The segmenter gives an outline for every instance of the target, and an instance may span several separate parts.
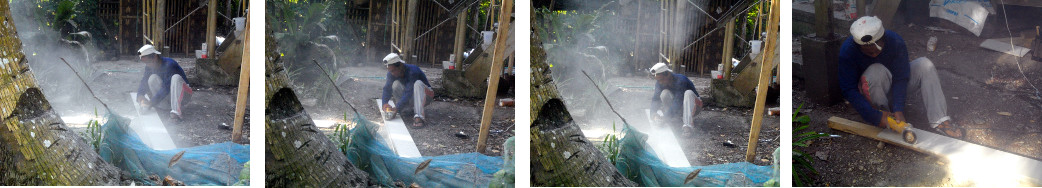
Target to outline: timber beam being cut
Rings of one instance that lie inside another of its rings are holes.
[[[830,117],[827,124],[830,128],[866,137],[921,152],[938,156],[947,159],[952,171],[966,170],[982,174],[998,174],[1002,177],[1008,177],[1010,181],[1016,181],[1021,184],[1037,186],[1042,184],[1042,161],[980,145],[975,144],[931,132],[913,128],[911,129],[918,135],[918,141],[914,144],[905,143],[899,134],[893,131],[887,131],[879,127],[837,117]],[[958,169],[964,167],[970,169]]]

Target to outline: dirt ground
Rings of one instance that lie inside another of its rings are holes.
[[[198,146],[231,141],[231,130],[217,128],[221,125],[232,126],[234,118],[236,87],[212,87],[193,85],[193,95],[190,102],[183,109],[183,120],[179,122],[172,121],[169,110],[159,110],[160,118],[170,133],[178,148]],[[90,76],[84,76],[91,88],[100,99],[110,106],[116,114],[126,117],[132,118],[137,114],[133,106],[129,93],[136,92],[144,66],[134,58],[128,57],[118,61],[105,61],[95,62],[91,65],[96,71]],[[49,94],[46,88],[45,93],[57,112],[63,116],[75,116],[88,115],[92,117],[96,105],[100,113],[104,113],[104,108],[96,104],[94,98],[84,97],[67,97],[60,94]],[[180,58],[174,58],[187,72],[194,67],[195,63],[194,59]],[[247,113],[243,132],[243,143],[249,144],[249,114]],[[84,127],[75,125],[80,122],[67,122],[78,131],[85,131]]]
[[[679,141],[682,149],[691,165],[698,166],[740,162],[744,162],[752,114],[752,108],[719,107],[707,102],[705,110],[695,117],[694,134],[690,137],[682,137],[679,126],[671,128]],[[612,104],[627,121],[638,126],[648,126],[649,122],[644,110],[650,108],[650,103],[654,90],[654,81],[651,77],[637,76],[615,77],[600,85]],[[576,121],[584,130],[595,129],[605,129],[610,130],[613,122],[621,132],[622,122],[603,104],[603,100],[597,93],[591,96],[583,95],[583,98],[589,98],[596,99],[596,107],[588,107],[573,98],[565,97],[565,102]],[[765,116],[756,149],[756,158],[753,163],[759,165],[772,165],[774,150],[779,147],[779,129],[780,125],[778,116]],[[706,101],[710,97],[709,90],[710,77],[689,77],[694,83],[701,97]],[[575,92],[569,88],[558,86],[562,96],[568,96],[568,92]],[[767,108],[778,107],[777,103],[768,104]],[[585,135],[591,137],[595,135]]]
[[[474,152],[478,138],[484,99],[462,98],[453,98],[440,93],[435,93],[435,99],[426,109],[427,126],[420,128],[411,127],[411,121],[406,121],[408,129],[422,156],[435,156]],[[382,93],[382,89],[386,81],[386,68],[379,66],[352,66],[339,69],[339,75],[343,77],[338,85],[349,102],[355,106],[365,118],[378,124],[383,124],[378,108],[373,99],[379,99]],[[502,155],[504,141],[514,135],[515,114],[514,107],[502,107],[497,105],[494,109],[493,118],[487,143],[487,148],[484,154],[494,156]],[[319,102],[313,97],[308,97],[298,91],[298,95],[308,112],[314,120],[325,120],[342,121],[345,112],[352,113],[349,107],[341,102],[338,96],[329,102]],[[442,87],[441,69],[420,65],[434,88]],[[508,94],[502,94],[496,98],[513,98],[513,90]],[[331,128],[321,128],[327,136],[335,129]],[[461,131],[463,136],[457,136]],[[376,62],[372,65],[381,65]]]
[[[907,43],[910,58],[927,57],[936,65],[948,106],[948,112],[956,124],[968,129],[965,141],[1036,159],[1042,159],[1042,127],[1038,126],[1042,112],[1042,102],[1028,83],[1042,84],[1042,75],[1039,64],[1026,56],[1022,58],[978,47],[985,39],[1009,37],[1000,6],[998,14],[988,17],[983,34],[979,37],[948,21],[919,14],[904,14],[909,19],[899,21],[896,27],[887,28],[901,35]],[[804,81],[794,77],[793,107],[806,103],[803,112],[811,117],[811,130],[840,136],[835,138],[825,138],[812,142],[809,148],[798,148],[814,156],[813,165],[819,173],[813,176],[809,186],[984,186],[968,178],[956,176],[961,170],[949,168],[950,161],[934,156],[886,144],[867,138],[829,129],[826,125],[828,117],[835,116],[857,121],[863,121],[855,110],[844,102],[826,106],[812,104],[805,93]],[[1039,8],[1008,6],[1009,26],[1015,38],[1021,32],[1042,24],[1042,20],[1036,19]],[[910,95],[905,114],[910,123],[919,129],[933,131],[928,125],[921,95]],[[932,52],[926,50],[926,42],[931,37],[938,37],[937,50]],[[927,26],[954,30],[954,33],[928,30]],[[1023,79],[1017,67],[1018,59],[1028,80]],[[914,12],[923,12],[924,7],[910,7]],[[798,61],[798,55],[794,55],[794,61]],[[1031,47],[1024,44],[1017,45]]]

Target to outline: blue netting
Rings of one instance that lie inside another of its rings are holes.
[[[429,157],[409,158],[399,157],[392,149],[385,145],[382,137],[376,136],[376,124],[368,121],[357,112],[353,120],[359,124],[352,129],[350,147],[345,153],[350,161],[361,170],[368,172],[372,181],[382,186],[393,187],[395,182],[401,182],[407,185],[415,183],[423,187],[488,187],[495,173],[502,168],[504,161],[502,157],[487,156],[479,153],[469,153]],[[426,168],[418,173],[414,174],[419,164],[428,159],[432,160]]]
[[[244,164],[249,161],[249,146],[228,142],[185,148],[166,150],[154,150],[145,145],[136,134],[128,130],[128,119],[109,113],[107,122],[101,127],[104,137],[99,147],[101,158],[123,170],[126,178],[149,184],[154,183],[148,180],[148,175],[156,175],[161,178],[168,175],[176,180],[181,181],[187,185],[231,185],[237,181]],[[169,168],[168,166],[172,157],[182,151],[186,151],[178,162]]]
[[[678,167],[671,167],[667,165],[645,147],[647,135],[635,130],[627,125],[623,129],[626,135],[621,141],[621,150],[616,165],[617,169],[626,177],[642,186],[652,187],[673,186],[723,186],[758,187],[771,178],[774,172],[772,166],[760,166],[746,162],[722,164],[706,166]],[[702,169],[697,177],[686,184],[684,182],[688,175],[697,169]]]

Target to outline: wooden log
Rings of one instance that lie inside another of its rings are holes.
[[[15,23],[10,12],[8,1],[0,1],[0,79],[0,132],[0,185],[115,185],[119,183],[120,170],[103,160],[93,147],[87,144],[83,138],[64,123],[53,109],[40,89],[22,51],[22,44],[16,33]]]
[[[345,154],[341,152],[333,142],[320,131],[315,126],[310,116],[304,110],[293,90],[288,84],[289,80],[273,37],[267,36],[265,43],[265,79],[265,105],[266,109],[264,130],[265,170],[265,185],[273,187],[361,187],[368,186],[368,174],[360,170],[348,160]]]
[[[958,173],[966,173],[965,171],[979,171],[969,173],[996,173],[1009,180],[1022,185],[1031,185],[1035,186],[1042,185],[1042,170],[1042,162],[1037,160],[988,147],[967,142],[931,132],[913,128],[912,131],[916,133],[917,140],[915,144],[906,143],[899,134],[894,131],[888,131],[878,127],[838,117],[830,117],[827,124],[830,128],[888,143],[916,151],[941,157],[948,160],[953,171],[963,171]],[[980,168],[968,169],[961,169],[965,166],[974,166]],[[966,163],[973,163],[972,165]]]
[[[778,0],[771,0],[770,22],[768,24],[768,37],[765,38],[767,47],[761,55],[763,55],[760,70],[755,106],[753,112],[753,118],[748,141],[748,145],[746,153],[746,161],[751,163],[755,159],[757,143],[764,114],[764,109],[766,105],[767,86],[771,77],[772,63],[778,56],[775,52],[779,45],[779,29],[780,5]]]
[[[478,141],[476,148],[477,152],[484,153],[493,115],[496,100],[496,96],[503,67],[502,57],[507,57],[506,51],[509,43],[513,43],[513,40],[507,40],[508,35],[502,33],[508,33],[512,23],[510,16],[513,11],[513,0],[504,0],[502,8],[500,9],[499,26],[497,33],[501,33],[497,37],[492,60],[493,60],[487,91],[485,97]]]

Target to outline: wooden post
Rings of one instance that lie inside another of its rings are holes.
[[[240,69],[240,75],[236,100],[235,113],[235,117],[233,125],[232,141],[240,144],[242,135],[242,127],[245,120],[244,115],[245,115],[249,92],[249,79],[250,65],[249,60],[250,54],[249,41],[249,19],[247,19],[247,24],[242,35],[243,39],[243,53],[241,57],[242,61]]]
[[[722,73],[725,80],[730,80],[730,70],[732,65],[733,51],[734,43],[735,19],[731,19],[727,23],[725,30],[725,34],[722,58],[723,69]]]
[[[165,49],[163,45],[165,45],[164,38],[165,40],[165,24],[166,10],[165,4],[166,0],[156,0],[155,9],[155,14],[154,16],[155,22],[153,26],[153,39],[155,48],[163,53],[168,53]]]
[[[866,16],[867,13],[866,0],[856,0],[856,11],[858,18],[851,18],[854,20],[858,19],[859,17]],[[831,16],[832,15],[831,12],[827,15]]]
[[[206,32],[207,58],[217,58],[215,50],[216,50],[216,25],[217,11],[216,0],[209,0],[208,7],[207,28]]]
[[[823,0],[821,1],[815,1],[815,19],[814,30],[817,36],[821,37],[825,39],[833,39],[832,16],[832,1]]]
[[[416,32],[418,12],[418,0],[408,0],[407,5],[406,18],[405,37],[401,40],[403,40],[403,45],[401,48],[402,52],[401,54],[402,58],[408,62],[412,60],[412,56],[415,51]]]
[[[500,10],[499,23],[499,28],[497,31],[497,37],[493,55],[493,64],[488,83],[488,87],[485,99],[482,116],[479,136],[477,146],[477,152],[482,153],[486,150],[486,143],[493,114],[493,110],[496,102],[496,92],[498,89],[499,80],[503,69],[503,61],[499,60],[504,56],[507,44],[514,42],[507,40],[511,21],[510,21],[513,8],[513,0],[504,0]]]
[[[766,41],[765,50],[759,55],[763,55],[757,88],[756,100],[753,112],[753,116],[746,155],[746,162],[752,162],[755,158],[757,144],[765,107],[767,90],[767,86],[771,77],[771,71],[774,66],[772,66],[775,57],[775,51],[779,44],[779,19],[780,5],[778,0],[771,0],[770,22],[768,24],[768,36],[763,39]]]
[[[457,20],[456,24],[457,24],[455,36],[454,50],[453,53],[455,58],[452,63],[458,67],[462,67],[464,47],[466,35],[465,36],[466,30],[466,21],[468,15],[466,9],[457,15]]]

